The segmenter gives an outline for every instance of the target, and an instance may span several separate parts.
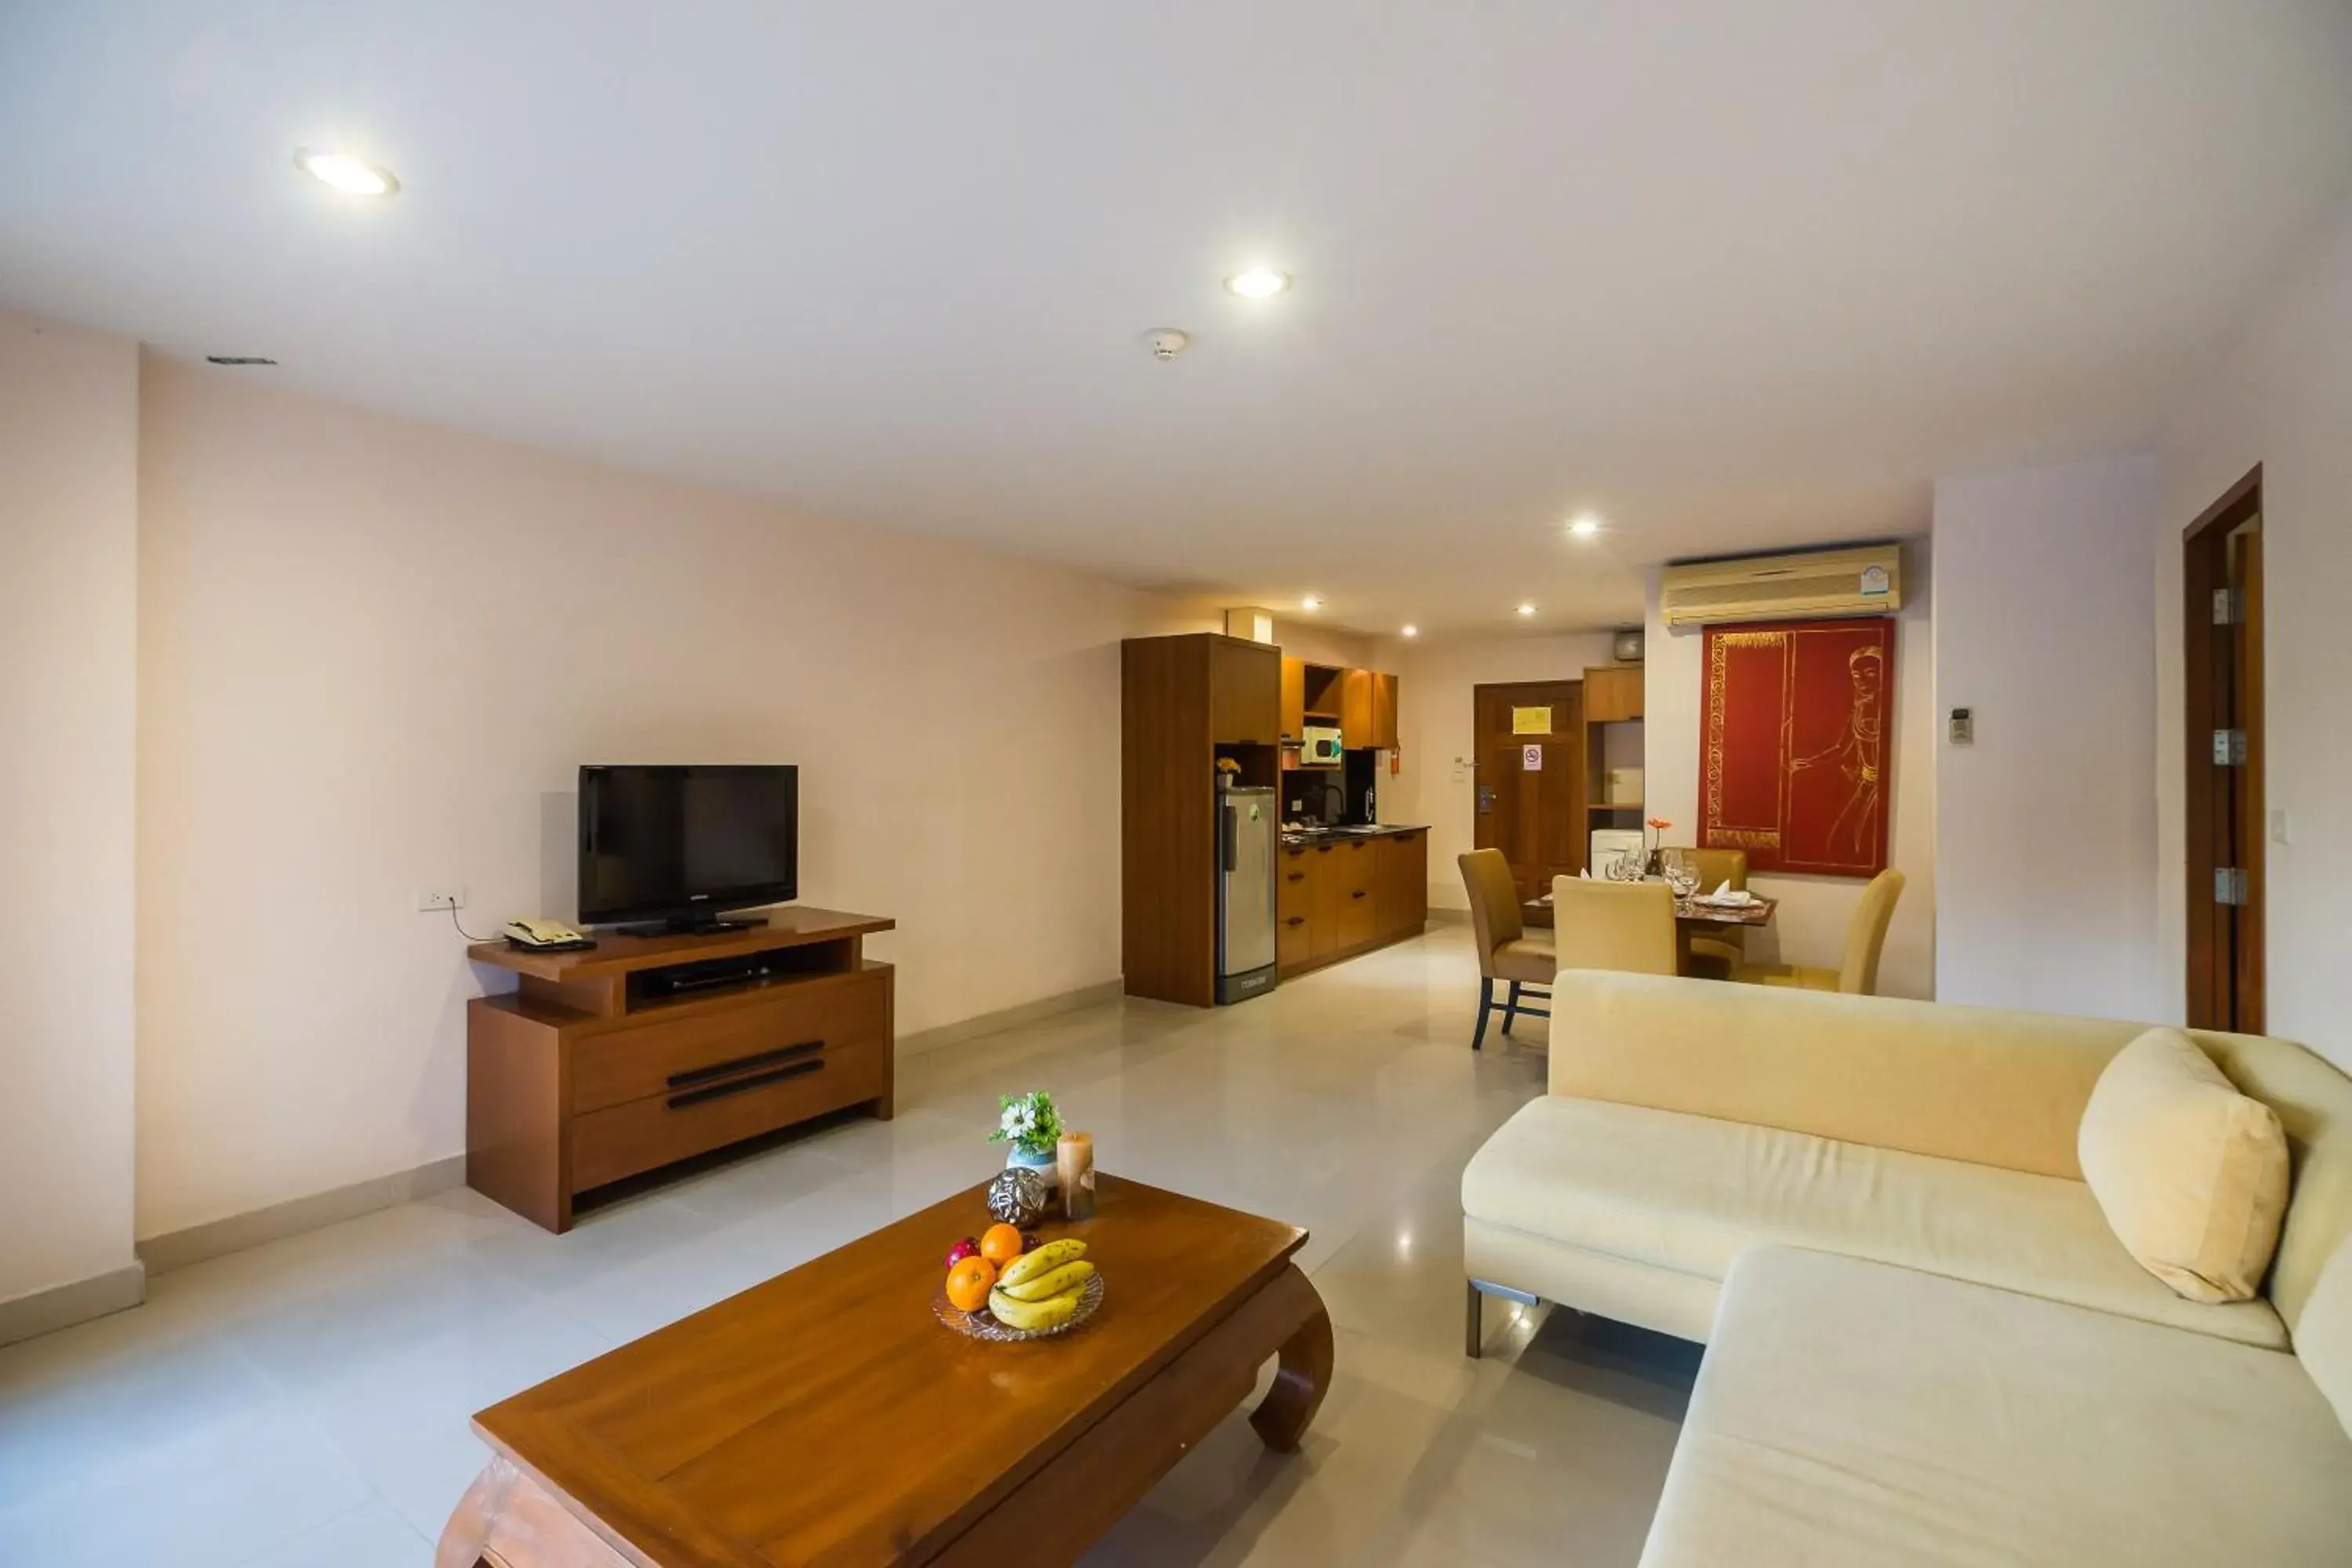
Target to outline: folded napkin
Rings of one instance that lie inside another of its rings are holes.
[[[1708,897],[1719,900],[1727,896],[1731,890],[1730,885],[1727,878]]]

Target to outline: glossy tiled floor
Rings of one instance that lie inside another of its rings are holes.
[[[1268,1456],[1239,1416],[1226,1422],[1088,1555],[1087,1564],[1632,1564],[1654,1508],[1697,1356],[1696,1348],[1590,1320],[1490,1306],[1488,1358],[1462,1357],[1458,1174],[1470,1152],[1543,1081],[1542,1023],[1474,1057],[1466,1048],[1475,978],[1465,931],[1454,926],[1213,1014],[1148,1004],[1108,1005],[952,1047],[906,1065],[894,1123],[849,1122],[597,1212],[567,1237],[551,1237],[463,1190],[157,1279],[144,1308],[0,1352],[0,1563],[416,1568],[484,1454],[466,1425],[470,1412],[978,1180],[1002,1161],[983,1138],[1000,1089],[1049,1088],[1096,1137],[1105,1167],[1309,1226],[1306,1263],[1337,1324],[1339,1376],[1300,1456]]]

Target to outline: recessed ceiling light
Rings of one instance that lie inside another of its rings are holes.
[[[1318,595],[1310,594],[1302,597],[1300,602],[1302,609],[1308,612],[1318,611],[1321,606],[1322,602]]]
[[[389,170],[344,153],[299,149],[294,157],[297,166],[325,184],[350,194],[372,196],[389,196],[400,190],[399,183]]]
[[[1408,624],[1402,627],[1402,636],[1407,638],[1416,637],[1418,634],[1417,625]]]
[[[1537,606],[1531,603],[1521,603],[1517,607],[1517,614],[1523,617],[1533,616],[1537,612]]]
[[[1272,297],[1288,289],[1293,280],[1290,275],[1264,267],[1255,267],[1224,279],[1224,287],[1234,294],[1251,299],[1264,299]]]
[[[1571,536],[1580,539],[1588,539],[1595,536],[1601,531],[1601,523],[1597,515],[1590,512],[1578,514],[1568,525],[1568,531]]]

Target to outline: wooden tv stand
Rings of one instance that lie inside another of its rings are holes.
[[[468,1002],[467,1184],[551,1232],[571,1228],[576,1194],[828,1112],[862,1104],[885,1121],[892,1115],[894,975],[890,965],[864,959],[861,938],[896,927],[889,919],[793,906],[774,909],[744,930],[656,937],[604,936],[593,950],[539,953],[496,942],[470,946],[469,959],[519,973],[520,990]]]

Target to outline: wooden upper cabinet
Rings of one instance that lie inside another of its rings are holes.
[[[1643,667],[1637,666],[1586,669],[1583,678],[1583,717],[1588,724],[1642,718],[1643,711]]]
[[[1387,750],[1399,745],[1398,727],[1399,696],[1398,677],[1385,672],[1372,672],[1370,677],[1372,703],[1370,746]]]
[[[1350,668],[1344,672],[1341,689],[1340,723],[1343,746],[1352,749],[1376,744],[1370,738],[1374,729],[1372,672]]]
[[[1216,744],[1275,744],[1278,742],[1281,720],[1281,657],[1277,647],[1220,636],[1212,641],[1210,654],[1212,738]]]
[[[1283,657],[1280,662],[1280,723],[1282,735],[1294,740],[1301,737],[1304,726],[1305,695],[1305,665],[1303,659]]]

